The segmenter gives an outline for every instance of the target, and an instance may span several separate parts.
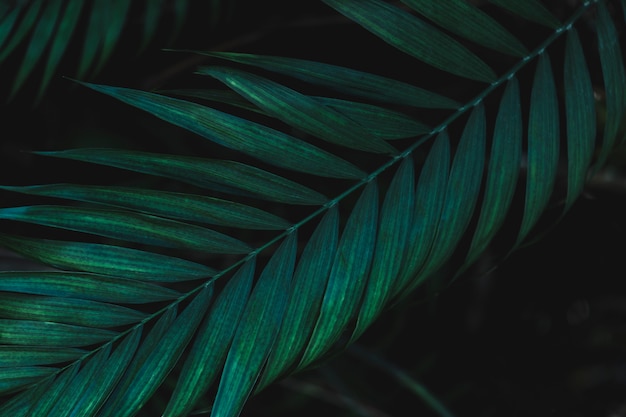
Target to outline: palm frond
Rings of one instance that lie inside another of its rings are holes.
[[[39,66],[43,68],[38,84],[37,99],[41,99],[54,76],[59,75],[58,71],[63,61],[69,61],[66,56],[75,49],[80,50],[77,68],[71,73],[65,73],[61,75],[85,79],[95,76],[110,58],[119,45],[122,34],[133,23],[130,18],[135,16],[129,0],[99,1],[86,2],[82,0],[54,0],[50,1],[32,0],[15,2],[7,0],[2,0],[3,12],[0,17],[0,66],[8,67],[9,60],[14,59],[21,62],[16,71],[6,75],[12,78],[8,92],[9,100],[21,91],[27,81],[32,77]],[[160,25],[172,31],[172,37],[179,31],[189,12],[187,1],[170,2],[166,1],[141,1],[142,15],[138,18],[143,29],[137,36],[138,51],[144,50],[158,35],[163,36],[156,30],[166,16],[174,24]],[[220,1],[214,1],[214,9],[219,9]],[[76,45],[77,39],[81,39],[80,46]],[[207,23],[215,17],[207,17]]]
[[[219,63],[198,69],[208,83],[217,82],[230,90],[198,89],[171,92],[193,101],[132,89],[84,83],[86,87],[132,105],[203,138],[212,150],[228,149],[228,158],[178,155],[131,150],[85,148],[43,152],[38,155],[110,167],[176,182],[179,191],[143,187],[58,184],[1,187],[5,190],[66,202],[1,208],[0,219],[55,228],[57,240],[7,233],[0,236],[1,245],[58,269],[1,272],[0,281],[0,391],[10,395],[0,409],[0,416],[68,415],[131,416],[140,412],[166,380],[175,384],[159,413],[169,417],[189,415],[201,404],[210,404],[212,416],[238,416],[248,398],[278,378],[310,367],[357,339],[388,306],[442,271],[452,274],[475,261],[508,222],[512,241],[502,255],[528,241],[551,205],[566,211],[581,192],[587,172],[602,164],[618,140],[626,103],[626,81],[617,28],[624,24],[616,2],[597,0],[577,5],[562,23],[538,0],[490,2],[517,21],[539,22],[546,36],[532,46],[482,9],[461,0],[435,1],[405,0],[408,9],[380,0],[323,0],[328,5],[433,71],[446,83],[466,82],[478,93],[473,97],[414,86],[431,82],[415,77],[415,84],[336,65],[291,58],[239,53],[201,52]],[[597,132],[594,80],[590,65],[601,67],[607,110],[605,130]],[[597,29],[596,45],[580,41],[578,24],[583,19]],[[508,57],[510,69],[498,69],[491,54]],[[565,165],[565,192],[558,191],[559,165]],[[99,40],[104,56],[117,35]],[[436,113],[440,119],[423,120],[422,109]],[[319,90],[339,93],[337,97],[319,97]],[[299,90],[303,84],[316,91],[315,96]],[[8,25],[13,11],[5,11],[1,18]],[[220,110],[200,103],[220,103]]]

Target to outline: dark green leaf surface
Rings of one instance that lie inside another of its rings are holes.
[[[367,284],[376,240],[376,228],[378,217],[378,190],[376,182],[372,181],[366,187],[351,214],[343,231],[332,265],[317,321],[313,333],[298,367],[304,368],[329,349],[339,338],[346,325],[358,314],[359,301]]]
[[[252,250],[248,245],[235,239],[212,230],[197,226],[153,216],[122,211],[114,211],[79,207],[49,206],[33,206],[15,207],[0,209],[0,219],[5,219],[32,223],[93,234],[126,241],[158,246],[191,250],[203,250],[210,253],[228,253],[237,254],[247,253]]]
[[[424,21],[394,6],[379,0],[322,0],[327,4],[373,33],[394,47],[414,57],[435,67],[459,76],[488,83],[495,81],[496,75],[491,68],[475,55],[455,40]]]
[[[56,370],[55,368],[41,367],[12,367],[3,370],[0,374],[0,394],[7,394],[13,392],[36,382],[42,378],[53,374]]]
[[[72,409],[73,414],[81,414],[85,416],[95,415],[105,401],[126,368],[133,356],[140,342],[141,330],[140,326],[126,336],[113,353],[108,356],[104,365],[97,368],[92,378],[82,378],[85,388],[81,393],[80,397],[77,396]],[[64,407],[60,409],[61,414],[67,412],[68,408]],[[80,379],[81,374],[77,375]]]
[[[27,49],[21,66],[17,72],[17,75],[13,83],[10,95],[13,96],[21,87],[24,82],[28,77],[39,60],[43,56],[43,52],[47,47],[59,16],[62,4],[62,0],[48,0],[36,27],[33,31],[30,43]]]
[[[504,222],[512,202],[516,187],[522,155],[523,134],[523,126],[519,86],[517,78],[512,78],[508,83],[500,103],[500,108],[496,118],[485,187],[485,193],[478,222],[467,257],[467,262],[471,263],[481,254]]]
[[[356,96],[382,102],[429,108],[455,108],[458,104],[453,100],[403,82],[348,68],[312,61],[290,58],[237,53],[215,52],[199,52],[206,55],[254,66],[294,77],[313,84],[327,87]]]
[[[400,112],[395,111],[376,105],[336,98],[316,96],[308,96],[312,99],[341,113],[367,130],[370,134],[386,140],[392,140],[413,137],[430,132],[430,127]],[[263,110],[244,99],[239,95],[229,90],[184,89],[162,91],[163,94],[177,95],[224,103],[250,111],[266,114]],[[204,73],[209,67],[199,68],[198,73]]]
[[[80,347],[108,341],[117,335],[117,333],[109,330],[91,328],[52,322],[44,322],[24,320],[0,319],[0,345],[17,345],[59,347]]]
[[[444,131],[437,136],[426,160],[422,167],[417,185],[415,197],[413,220],[410,226],[408,239],[410,243],[406,262],[403,266],[401,277],[397,282],[393,290],[394,297],[406,289],[408,285],[416,285],[418,274],[429,254],[434,241],[444,202],[450,166],[450,146],[448,134]]]
[[[475,6],[463,0],[430,1],[426,0],[401,0],[414,10],[440,26],[481,45],[494,49],[503,53],[521,57],[527,54],[527,50],[520,41],[487,14]]]
[[[74,360],[84,355],[86,351],[74,348],[56,348],[32,346],[18,346],[4,345],[0,347],[0,368],[6,368],[14,366],[26,366],[49,365]]]
[[[567,132],[568,187],[566,201],[566,210],[570,207],[582,191],[586,177],[587,171],[593,158],[596,130],[596,119],[593,87],[580,42],[576,29],[572,28],[568,33],[564,69],[566,126]]]
[[[88,87],[139,108],[173,124],[182,127],[222,146],[240,151],[270,164],[287,169],[333,178],[361,178],[365,174],[351,164],[330,153],[281,132],[253,122],[191,102],[137,90],[91,84],[83,84]]]
[[[28,417],[47,417],[50,409],[59,398],[65,387],[77,373],[79,369],[79,364],[74,364],[65,370],[53,380],[49,378],[33,389],[28,390],[23,393],[27,395],[28,403],[18,411],[13,415]]]
[[[3,30],[7,34],[11,33],[10,39],[4,44],[0,50],[0,62],[4,60],[22,41],[36,23],[41,7],[44,3],[43,0],[34,0],[25,11],[23,17],[12,33],[11,30],[14,22],[12,19],[13,16],[17,17],[23,9],[21,8],[16,8],[9,18],[3,21]]]
[[[425,276],[437,270],[452,255],[471,219],[478,198],[484,166],[486,139],[486,125],[484,107],[480,102],[472,112],[461,137],[450,171],[444,204],[442,208],[438,229],[429,258],[421,273]]]
[[[93,301],[68,298],[39,296],[7,293],[0,293],[0,318],[40,321],[44,322],[48,321],[89,327],[104,328],[115,327],[138,322],[144,318],[146,314],[129,308],[112,304],[107,304]]]
[[[548,203],[556,178],[559,156],[559,117],[557,96],[550,61],[547,55],[543,54],[539,58],[532,89],[528,127],[528,166],[524,215],[517,240],[517,244],[521,243],[537,221]]]
[[[70,0],[66,3],[63,16],[61,18],[55,34],[54,35],[46,63],[44,72],[38,94],[38,99],[41,99],[51,79],[57,68],[60,61],[66,50],[77,24],[84,5],[84,0]]]
[[[294,270],[297,237],[292,233],[284,241],[265,267],[254,288],[240,320],[227,356],[210,417],[238,416],[251,393],[271,350],[279,330],[289,294]]]
[[[319,103],[314,99],[267,79],[256,75],[233,69],[221,67],[207,67],[198,73],[209,75],[219,80],[270,115],[283,121],[292,126],[326,141],[350,148],[370,152],[394,154],[396,150],[384,141],[374,136],[353,121],[332,109]]]
[[[101,164],[174,179],[189,183],[200,187],[212,189],[221,186],[220,190],[224,191],[224,187],[244,192],[256,197],[274,201],[295,204],[323,204],[327,199],[318,193],[294,182],[260,169],[234,161],[205,159],[201,158],[166,155],[110,149],[77,149],[57,152],[43,152],[44,155]]]
[[[391,292],[400,273],[400,269],[406,255],[409,243],[408,235],[413,219],[415,199],[415,190],[413,160],[408,156],[400,166],[389,187],[382,207],[371,273],[369,279],[362,302],[356,327],[353,333],[352,340],[356,339],[369,327],[382,311],[389,300]]]
[[[208,391],[224,364],[230,346],[242,313],[247,303],[252,286],[254,275],[254,260],[250,260],[234,275],[212,305],[209,313],[199,327],[198,333],[182,368],[181,375],[163,416],[165,417],[184,416],[191,412],[195,403]]]
[[[253,207],[226,200],[198,195],[137,188],[103,186],[85,186],[69,184],[51,184],[46,185],[18,187],[0,186],[0,189],[41,196],[54,197],[101,204],[130,209],[157,216],[194,222],[250,229],[259,229],[278,230],[290,227],[289,223],[277,216]]]
[[[0,235],[0,242],[6,246],[20,253],[61,269],[73,269],[107,275],[119,276],[146,281],[174,282],[204,278],[215,274],[212,269],[203,265],[177,258],[128,248],[108,245],[78,242],[45,240],[29,238],[22,238]],[[116,259],[115,263],[111,263],[111,259]]]
[[[160,339],[159,343],[155,347],[143,360],[142,365],[135,368],[132,379],[124,391],[116,390],[116,394],[110,397],[103,407],[101,416],[132,416],[137,412],[156,390],[171,370],[182,353],[203,317],[209,305],[212,295],[212,286],[207,286],[199,292],[185,309],[173,322]]]
[[[0,275],[0,290],[21,293],[74,298],[121,304],[138,304],[170,300],[180,297],[179,293],[173,290],[153,284],[136,280],[95,274],[55,271],[2,271]]]
[[[94,379],[99,369],[105,366],[106,361],[111,351],[111,344],[106,344],[100,350],[87,360],[82,362],[80,371],[66,384],[64,384],[63,388],[57,400],[50,408],[47,414],[48,417],[55,417],[67,415],[68,410],[71,410],[81,398],[87,388],[89,381]]]
[[[259,391],[277,378],[283,373],[293,370],[300,360],[315,326],[328,280],[333,258],[337,250],[339,221],[338,207],[333,206],[324,217],[309,240],[298,262],[293,281],[293,287],[277,339],[268,359],[266,367],[257,386]]]
[[[598,6],[598,46],[605,88],[606,100],[606,118],[601,150],[598,160],[598,166],[602,165],[606,160],[615,143],[618,130],[626,112],[626,74],[618,34],[607,9],[604,3],[600,2]]]
[[[557,28],[561,23],[547,10],[543,4],[536,0],[489,0],[489,2],[495,4],[527,19],[551,28]]]

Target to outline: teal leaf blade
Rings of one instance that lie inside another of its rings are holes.
[[[30,43],[21,66],[13,83],[9,99],[15,95],[29,76],[39,60],[43,56],[43,52],[49,43],[59,17],[62,4],[62,0],[49,0],[47,4],[38,20],[37,26],[33,30]]]
[[[524,214],[518,235],[516,245],[521,243],[538,220],[547,205],[555,183],[559,158],[559,114],[557,96],[550,60],[547,55],[543,53],[539,58],[531,94],[530,112],[528,126],[528,167]]]
[[[280,330],[264,371],[256,388],[257,392],[260,391],[277,378],[293,369],[301,359],[310,337],[314,329],[326,287],[338,242],[339,215],[337,206],[332,206],[322,220],[311,237],[300,258],[294,276],[293,287]]]
[[[536,0],[526,0],[522,1],[512,0],[489,0],[489,2],[495,4],[527,19],[551,28],[556,28],[560,26],[559,20],[547,10],[543,4]]]
[[[129,279],[95,274],[57,271],[1,271],[0,276],[0,290],[18,293],[73,298],[120,304],[137,304],[163,301],[175,299],[181,296],[178,292],[155,284]]]
[[[284,74],[317,85],[327,87],[356,96],[378,101],[417,107],[450,109],[457,107],[457,103],[453,100],[409,84],[388,78],[339,66],[312,61],[290,58],[237,53],[215,52],[197,52],[202,54],[244,64],[256,66],[267,70]]]
[[[97,235],[125,241],[165,247],[192,250],[203,250],[210,253],[221,253],[244,254],[252,250],[247,244],[213,230],[176,221],[131,212],[104,210],[82,207],[50,206],[41,205],[35,206],[12,207],[0,209],[0,219],[4,219],[31,223]]]
[[[98,329],[59,323],[24,320],[0,319],[0,344],[15,345],[59,347],[79,347],[106,342],[114,338],[118,332],[102,329]]]
[[[456,248],[470,222],[479,194],[484,166],[486,139],[486,127],[485,112],[483,104],[479,103],[472,112],[466,125],[455,154],[447,184],[446,195],[439,222],[439,227],[429,257],[420,274],[425,277],[434,272],[446,262]]]
[[[38,381],[42,378],[53,374],[56,370],[56,368],[44,367],[10,367],[12,368],[3,369],[0,375],[0,394],[5,395],[19,390]]]
[[[224,290],[218,295],[209,312],[200,327],[181,371],[181,377],[178,382],[163,414],[164,417],[184,416],[191,412],[195,403],[207,392],[217,376],[226,359],[230,345],[247,302],[252,286],[254,275],[255,263],[253,258],[243,265],[229,281]]]
[[[75,348],[56,348],[32,346],[18,346],[4,345],[0,347],[0,368],[7,368],[11,366],[28,366],[49,365],[74,360],[84,355],[86,351]]]
[[[280,217],[254,207],[218,198],[185,193],[179,193],[138,188],[103,186],[91,186],[68,184],[50,184],[46,185],[14,187],[0,185],[0,189],[34,195],[67,199],[86,202],[103,204],[115,207],[123,208],[157,216],[179,220],[201,223],[250,229],[271,230],[280,230],[290,227],[290,223]]]
[[[84,368],[72,381],[72,385],[68,385],[67,391],[71,393],[68,397],[69,401],[61,407],[57,405],[56,409],[62,417],[69,409],[75,414],[80,414],[84,416],[93,416],[98,411],[105,401],[131,360],[139,345],[142,327],[137,327],[127,335],[111,354],[108,349],[103,349],[95,355],[103,355],[103,362],[101,366],[94,366],[94,373],[87,373]],[[99,363],[94,356],[89,360]],[[70,388],[74,385],[75,389]]]
[[[276,166],[296,171],[331,177],[356,179],[364,176],[363,172],[348,162],[332,154],[289,135],[251,121],[194,103],[157,94],[124,88],[82,83],[87,87],[110,96],[148,112],[157,117],[195,133],[222,146],[239,151]],[[280,157],[277,157],[276,149],[280,149]]]
[[[470,264],[482,253],[503,223],[513,200],[522,159],[523,127],[519,83],[516,78],[512,78],[507,85],[500,104],[500,108],[496,118],[485,189],[485,193],[478,222],[467,257],[466,263]]]
[[[605,163],[608,156],[615,144],[620,125],[626,112],[626,72],[618,34],[615,26],[604,2],[599,2],[597,9],[598,29],[598,44],[606,97],[606,118],[601,148],[596,165],[600,166]]]
[[[378,190],[376,182],[372,181],[366,187],[356,204],[348,220],[340,240],[336,255],[333,260],[330,274],[315,327],[298,368],[303,369],[328,350],[339,338],[345,327],[358,314],[359,300],[366,286],[373,256],[376,237],[376,227],[378,219]]]
[[[108,397],[107,404],[114,404],[116,408],[108,407],[106,402],[103,407],[102,415],[129,416],[135,415],[161,384],[167,375],[172,369],[187,345],[209,306],[213,293],[213,287],[207,285],[198,293],[184,310],[172,323],[153,350],[146,356],[141,365],[136,370],[130,382],[125,390],[117,390],[117,396]]]
[[[19,294],[0,293],[0,317],[10,319],[46,321],[98,328],[110,328],[140,322],[147,314],[129,308],[113,304],[106,304],[93,301],[68,298],[36,296]]]
[[[419,175],[415,197],[413,220],[409,230],[409,239],[410,245],[408,251],[407,261],[403,266],[401,276],[393,290],[394,297],[414,286],[420,281],[417,274],[422,268],[431,250],[437,230],[444,202],[450,167],[450,143],[448,133],[444,131],[437,136]]]
[[[438,1],[438,2],[423,0],[403,0],[403,2],[416,11],[442,27],[465,38],[484,46],[488,47],[503,53],[521,57],[527,54],[527,50],[522,43],[490,16],[477,7],[463,0]]]
[[[565,210],[569,209],[582,191],[586,178],[587,171],[593,158],[596,130],[595,102],[592,83],[578,35],[576,29],[572,28],[568,33],[566,49],[564,74],[565,92],[565,103],[567,138],[568,168],[568,185]]]
[[[459,76],[488,83],[495,81],[496,75],[491,68],[475,55],[455,40],[422,20],[405,12],[398,8],[387,3],[377,0],[323,0],[327,4],[373,33],[394,47],[422,61],[435,67]]]
[[[318,137],[323,140],[354,149],[370,152],[393,154],[398,151],[382,140],[372,135],[360,126],[333,109],[319,103],[314,99],[268,79],[252,74],[237,70],[224,67],[208,67],[198,71],[198,73],[211,76],[219,80],[270,115],[283,121],[291,126]]]
[[[276,251],[264,269],[254,288],[242,315],[227,356],[210,417],[235,417],[239,415],[246,400],[253,391],[254,386],[269,355],[280,327],[291,285],[294,269],[296,250],[296,234],[290,234]]]
[[[370,275],[363,299],[356,326],[350,341],[355,341],[375,320],[389,302],[391,292],[397,280],[409,246],[408,235],[413,218],[415,200],[414,165],[412,158],[408,156],[400,166],[390,185],[381,210],[380,221],[378,228],[376,244]]]
[[[322,204],[327,201],[326,197],[315,191],[279,176],[252,166],[233,161],[198,158],[109,149],[92,149],[88,148],[51,152],[38,152],[43,155],[100,164],[163,177],[174,179],[204,188],[212,189],[217,188],[222,191],[234,193],[243,192],[255,197],[278,202],[309,205]]]
[[[77,242],[47,240],[0,235],[0,242],[11,249],[60,269],[71,269],[148,281],[163,282],[172,282],[199,279],[214,275],[215,271],[207,266],[178,258],[123,247],[100,244]],[[116,263],[111,263],[110,259],[116,259]]]

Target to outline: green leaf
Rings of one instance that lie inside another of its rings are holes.
[[[535,22],[551,28],[556,28],[560,26],[560,22],[547,10],[543,4],[536,0],[489,0],[489,2],[497,5],[508,10],[513,13]]]
[[[216,299],[210,311],[201,324],[181,371],[181,375],[163,415],[164,417],[185,416],[191,412],[199,399],[206,394],[225,362],[232,340],[251,291],[254,274],[254,258],[242,266],[229,282]]]
[[[626,112],[626,74],[624,69],[623,58],[619,41],[619,36],[604,2],[599,2],[597,10],[598,28],[598,44],[606,97],[606,115],[602,145],[596,166],[602,166],[613,149],[620,125]]]
[[[24,320],[0,319],[0,344],[5,345],[21,345],[55,347],[80,347],[109,341],[118,334],[117,332],[101,329],[50,322],[44,322]]]
[[[74,360],[84,355],[86,351],[74,348],[56,348],[36,346],[18,346],[4,345],[0,347],[0,368],[6,368],[16,366],[22,366],[26,367],[31,366],[54,364]],[[0,369],[0,373],[2,373],[3,369]]]
[[[37,24],[32,33],[31,40],[27,49],[23,60],[12,86],[10,97],[13,97],[31,73],[37,63],[43,55],[43,53],[50,41],[59,17],[62,4],[62,0],[48,0],[46,6],[38,20]]]
[[[109,149],[77,149],[54,152],[38,152],[43,155],[95,163],[174,179],[204,188],[212,189],[218,187],[222,191],[236,190],[245,192],[252,196],[278,202],[283,202],[293,204],[323,204],[328,200],[319,193],[281,177],[260,169],[234,161],[209,159]]]
[[[127,248],[100,244],[15,237],[0,235],[0,243],[20,253],[61,269],[73,269],[107,275],[119,276],[146,281],[167,282],[173,282],[199,279],[214,275],[214,270],[206,266],[178,258]]]
[[[184,350],[207,310],[212,294],[212,286],[205,286],[193,299],[190,303],[165,332],[154,349],[147,354],[140,366],[136,367],[124,390],[120,390],[120,385],[104,405],[101,413],[103,417],[112,415],[121,417],[134,415],[154,393],[172,369]]]
[[[435,108],[456,108],[458,104],[453,100],[406,83],[368,73],[347,68],[313,61],[290,58],[249,54],[221,52],[196,52],[206,55],[258,67],[297,78],[306,82],[325,87],[356,96],[382,102],[418,107]]]
[[[118,305],[101,303],[93,301],[68,298],[39,296],[7,293],[0,293],[0,317],[13,319],[55,322],[89,327],[104,328],[115,327],[138,322],[145,318],[147,314]]]
[[[571,28],[568,33],[565,56],[564,77],[565,104],[567,133],[568,188],[567,193],[565,210],[569,209],[575,200],[581,194],[586,178],[587,171],[591,163],[593,156],[596,132],[596,117],[594,93],[589,72],[578,35],[575,29]]]
[[[65,12],[60,19],[59,24],[52,40],[49,53],[37,98],[37,101],[41,99],[61,59],[65,52],[76,27],[82,10],[84,5],[84,0],[69,0],[65,6]]]
[[[496,21],[477,7],[463,0],[430,1],[426,0],[401,0],[414,10],[423,15],[443,28],[479,44],[493,49],[503,53],[521,57],[525,56],[528,52],[522,43]]]
[[[468,226],[474,211],[480,188],[484,165],[486,141],[486,126],[485,113],[483,104],[479,103],[472,112],[466,125],[456,151],[448,179],[445,200],[441,213],[438,230],[427,262],[420,273],[424,277],[437,270],[451,256]]]
[[[34,393],[23,415],[27,417],[47,417],[50,410],[58,400],[67,385],[71,383],[72,380],[78,372],[80,367],[80,361],[67,368],[51,382],[46,382],[40,385],[45,386],[45,390],[38,387],[34,390],[27,391],[27,393],[32,392]]]
[[[138,327],[125,337],[112,354],[109,353],[109,349],[104,349],[97,353],[101,358],[92,357],[89,362],[93,371],[83,368],[73,380],[65,390],[70,394],[64,397],[68,400],[58,403],[56,408],[61,416],[66,415],[70,409],[74,415],[90,416],[95,414],[106,400],[114,387],[121,377],[136,351],[139,344],[141,333],[141,327]]]
[[[402,139],[419,135],[430,132],[430,127],[402,113],[384,108],[376,105],[328,97],[308,96],[312,99],[343,114],[367,130],[370,134],[386,140]],[[188,89],[162,90],[163,94],[177,95],[219,102],[262,114],[266,114],[263,110],[244,99],[239,95],[229,90]],[[203,73],[208,67],[199,68],[198,73]]]
[[[524,214],[517,240],[516,245],[520,244],[537,221],[546,207],[555,183],[559,157],[559,117],[556,90],[549,58],[546,54],[542,54],[538,62],[531,94],[530,111],[528,126],[528,148],[527,152],[528,166]]]
[[[30,32],[38,19],[41,6],[45,3],[41,0],[34,0],[27,7],[23,17],[20,21],[19,26],[11,32],[12,27],[14,22],[12,18],[23,10],[22,8],[16,8],[12,14],[7,19],[3,21],[2,29],[6,34],[10,34],[10,38],[7,43],[0,48],[0,62],[5,60]]]
[[[111,345],[110,343],[103,346],[97,353],[87,360],[81,362],[81,369],[67,383],[63,383],[63,388],[55,402],[50,406],[46,416],[49,417],[55,417],[69,414],[67,410],[71,410],[78,401],[87,387],[90,381],[94,379],[98,370],[105,366],[108,357],[111,351]]]
[[[21,293],[74,298],[121,304],[127,304],[148,303],[176,299],[181,295],[176,291],[153,284],[130,279],[94,274],[53,271],[2,271],[0,275],[0,290]]]
[[[296,252],[296,237],[292,233],[284,241],[274,254],[261,274],[251,294],[236,331],[224,365],[223,371],[210,417],[234,417],[239,415],[245,402],[250,395],[273,346],[281,324],[290,291],[294,268]]]
[[[293,370],[300,360],[315,326],[328,280],[331,266],[337,249],[339,221],[338,207],[332,206],[320,222],[308,242],[299,260],[293,279],[293,286],[278,336],[270,354],[264,371],[256,388],[257,393],[281,375]]]
[[[397,282],[393,290],[393,297],[398,296],[401,292],[408,293],[407,286],[414,286],[420,281],[418,274],[429,254],[434,241],[441,215],[442,208],[444,203],[450,164],[450,145],[447,131],[442,131],[436,138],[425,162],[422,167],[416,190],[414,208],[413,220],[409,230],[409,244],[408,255],[402,269],[401,277]]]
[[[519,84],[517,78],[512,78],[508,83],[500,103],[500,107],[496,118],[485,187],[485,192],[478,222],[466,260],[466,264],[470,264],[482,253],[505,220],[513,199],[519,174],[522,157],[523,131]]]
[[[413,218],[415,199],[415,190],[413,161],[411,157],[407,157],[399,168],[390,185],[383,204],[370,276],[364,295],[356,326],[350,341],[356,340],[375,320],[389,302],[390,294],[397,280],[409,246],[408,235]]]
[[[201,227],[167,219],[124,211],[115,211],[81,207],[49,206],[48,205],[15,207],[0,209],[0,219],[5,219],[31,223],[93,234],[131,242],[135,242],[151,245],[191,250],[203,250],[210,253],[220,253],[241,254],[249,252],[253,249],[246,244],[223,234]]]
[[[437,68],[462,77],[489,83],[493,82],[497,77],[493,70],[479,58],[455,40],[424,21],[394,6],[379,0],[322,0],[327,4],[357,23],[394,47],[420,60]]]
[[[18,367],[5,368],[0,371],[0,394],[5,395],[19,390],[26,386],[33,384],[42,378],[53,374],[56,370],[56,368],[42,367]]]
[[[103,186],[92,186],[68,184],[52,184],[48,185],[13,187],[0,185],[0,189],[41,196],[62,198],[102,204],[134,210],[148,214],[174,219],[247,229],[276,230],[286,229],[291,226],[288,222],[274,215],[253,207],[230,201],[211,197],[138,188]]]
[[[398,152],[383,140],[369,134],[365,129],[340,113],[303,94],[265,78],[238,70],[225,67],[208,67],[198,71],[198,73],[216,78],[270,115],[283,121],[287,124],[328,142],[354,149],[370,152],[393,154]]]
[[[188,130],[225,147],[239,151],[273,165],[292,170],[326,177],[359,179],[365,175],[362,171],[346,161],[312,145],[271,128],[213,109],[194,103],[157,94],[124,88],[82,83],[84,85],[94,90],[111,96],[126,103],[141,109],[157,117]]]
[[[347,222],[334,258],[317,321],[313,333],[298,367],[301,369],[305,367],[331,348],[338,339],[346,326],[358,314],[359,302],[368,280],[376,239],[376,231],[378,216],[378,190],[376,182],[372,181],[366,187],[355,206]]]

